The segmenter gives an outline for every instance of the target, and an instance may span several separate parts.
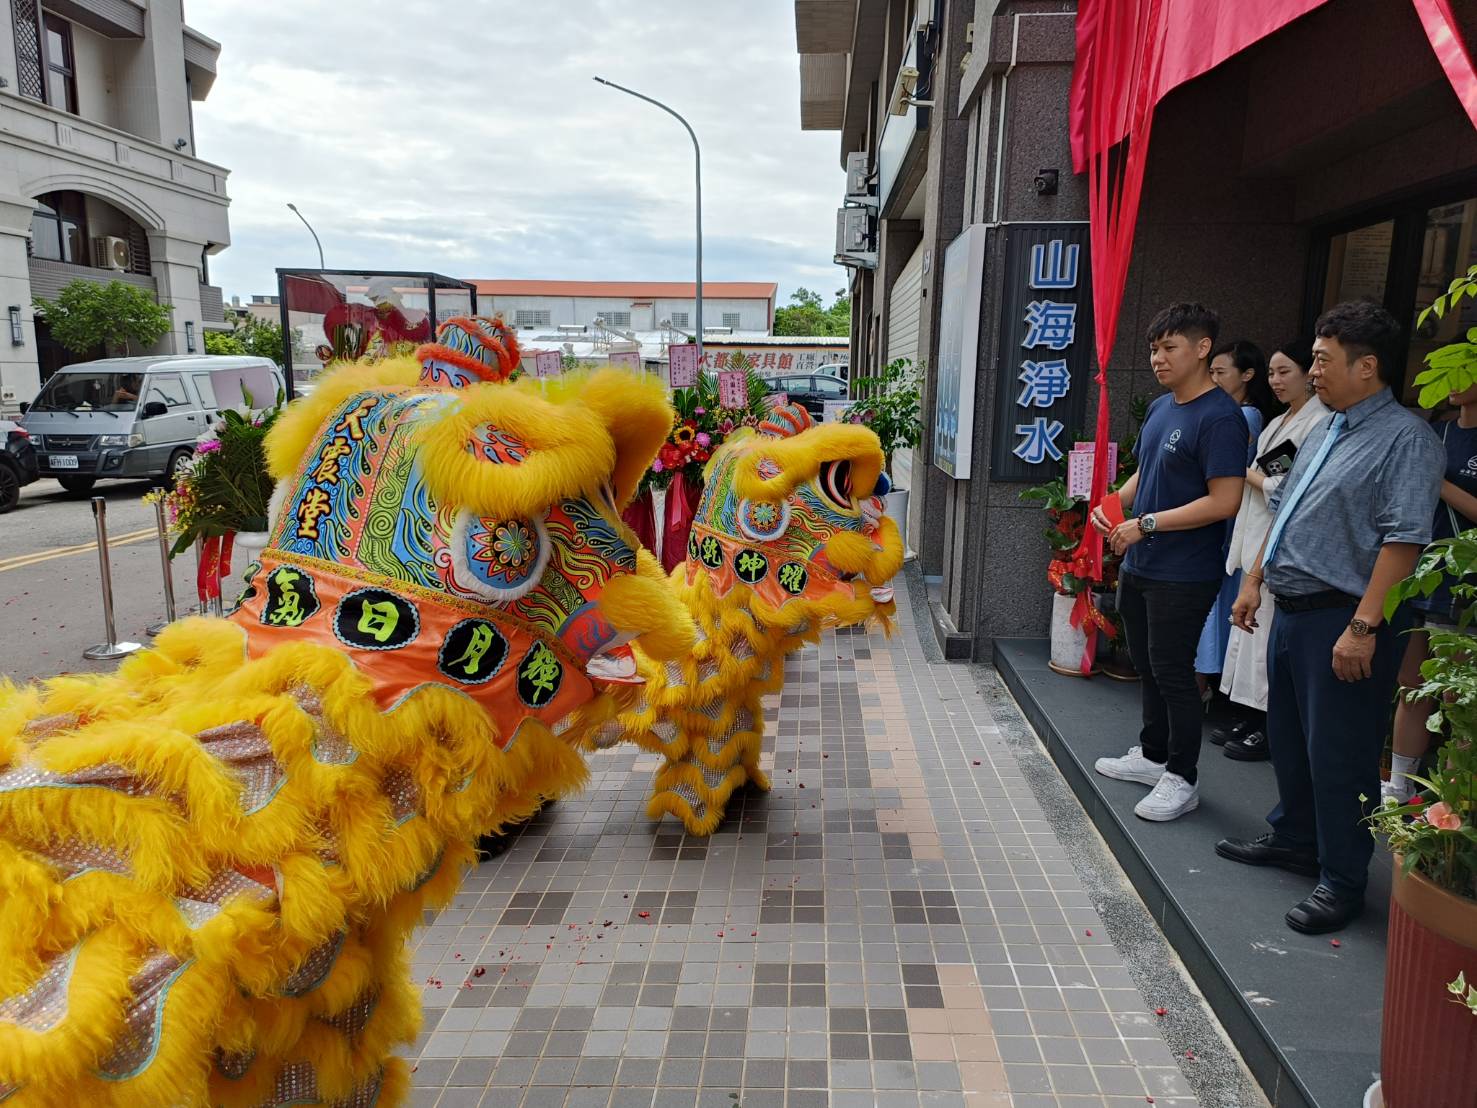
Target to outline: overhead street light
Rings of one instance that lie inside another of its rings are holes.
[[[287,206],[301,220],[312,236],[317,246],[320,260],[320,270],[326,270],[321,242],[316,232],[299,210],[294,203],[288,201]]]
[[[696,300],[695,304],[698,360],[701,367],[703,356],[703,333],[702,210],[701,159],[700,145],[693,129],[684,117],[667,105],[653,98],[599,76],[594,76],[594,80],[603,85],[616,89],[659,108],[678,120],[686,130],[693,143],[695,156],[696,216]]]

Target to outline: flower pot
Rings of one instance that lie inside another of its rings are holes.
[[[1082,662],[1087,646],[1086,626],[1072,627],[1071,614],[1078,598],[1056,592],[1053,597],[1050,639],[1050,652],[1049,667],[1056,672],[1064,675],[1082,677]]]
[[[905,551],[908,547],[908,527],[909,491],[905,489],[895,489],[884,495],[885,515],[896,523]]]
[[[1477,1088],[1477,1019],[1447,991],[1447,984],[1464,971],[1470,976],[1477,967],[1477,901],[1448,892],[1417,873],[1404,874],[1397,855],[1390,907],[1379,1092],[1384,1108],[1471,1108]]]

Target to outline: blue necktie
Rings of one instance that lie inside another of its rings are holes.
[[[1347,421],[1346,412],[1335,412],[1329,424],[1328,429],[1318,451],[1314,456],[1301,480],[1281,506],[1268,537],[1262,560],[1263,570],[1271,565],[1276,550],[1285,527],[1324,464]]]

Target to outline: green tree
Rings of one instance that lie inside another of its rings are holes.
[[[791,304],[776,310],[774,329],[775,335],[812,336],[848,336],[850,332],[850,301],[844,290],[838,290],[835,300],[829,308],[824,307],[820,294],[802,286],[792,294]]]
[[[133,345],[150,347],[169,331],[171,305],[158,303],[151,294],[137,287],[116,280],[103,284],[78,279],[63,287],[54,303],[37,296],[32,300],[36,310],[44,315],[53,337],[72,353],[85,354],[101,344],[109,354],[131,354]]]
[[[206,353],[212,355],[243,355],[247,353],[246,346],[235,334],[215,331],[206,331],[204,335],[204,342]]]
[[[280,364],[283,357],[282,329],[280,324],[260,320],[254,317],[237,318],[232,332],[205,332],[205,352],[215,355],[254,356],[265,358]],[[300,332],[295,329],[293,337],[295,345],[301,338]]]

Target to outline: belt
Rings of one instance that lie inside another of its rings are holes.
[[[1326,590],[1308,594],[1284,596],[1274,596],[1275,605],[1280,611],[1292,613],[1357,606],[1360,599],[1338,590]]]

